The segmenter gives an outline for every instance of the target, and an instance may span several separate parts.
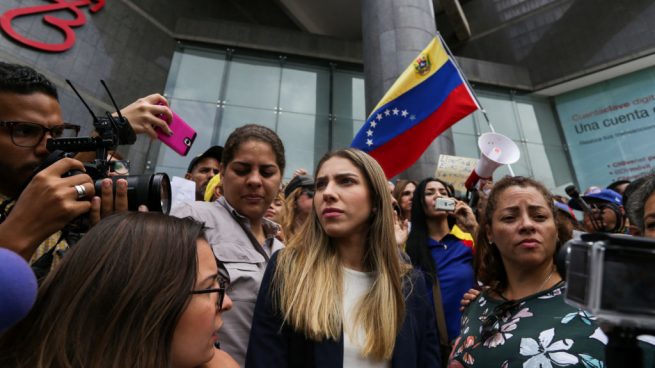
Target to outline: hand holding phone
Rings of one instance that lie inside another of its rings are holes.
[[[169,136],[158,128],[156,128],[158,139],[182,156],[186,156],[188,153],[196,138],[197,134],[194,129],[190,126],[174,112],[171,109],[172,117],[169,127],[173,134]],[[159,117],[163,119],[163,115]]]

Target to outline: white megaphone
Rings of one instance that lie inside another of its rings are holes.
[[[478,162],[476,167],[465,182],[465,187],[469,190],[475,187],[480,179],[491,179],[493,173],[499,166],[504,165],[512,164],[518,161],[520,157],[520,152],[518,147],[510,138],[498,133],[483,133],[478,140],[478,145],[482,155]]]

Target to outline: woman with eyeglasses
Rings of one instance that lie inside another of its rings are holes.
[[[316,191],[308,221],[286,247],[274,255],[265,273],[255,310],[246,367],[439,367],[438,343],[432,308],[426,296],[423,278],[412,271],[410,266],[401,262],[394,234],[390,193],[383,171],[377,162],[362,151],[349,148],[329,153],[320,160],[316,173]]]
[[[40,288],[36,303],[27,317],[0,336],[0,367],[184,367],[189,368],[222,364],[237,366],[231,358],[214,347],[222,324],[222,315],[231,308],[232,300],[225,294],[226,282],[219,274],[217,261],[204,237],[202,224],[190,219],[179,219],[156,213],[123,213],[106,218],[91,229],[67,254],[60,265],[49,274]]]
[[[407,242],[406,251],[414,265],[425,273],[428,286],[428,294],[434,306],[439,326],[440,338],[444,355],[448,355],[448,347],[459,334],[459,324],[461,316],[459,309],[461,299],[465,292],[475,285],[473,265],[473,251],[471,242],[462,239],[452,232],[453,225],[457,224],[459,228],[468,233],[475,233],[477,225],[473,211],[464,202],[454,199],[447,183],[435,178],[426,178],[419,183],[414,194],[412,209],[412,226]],[[450,203],[450,208],[441,205]]]
[[[223,150],[221,168],[221,197],[213,202],[198,201],[183,203],[171,210],[171,214],[178,217],[191,217],[204,223],[208,228],[206,232],[207,239],[217,257],[222,261],[231,282],[230,294],[234,301],[233,310],[226,316],[222,335],[221,348],[227,352],[242,366],[244,364],[255,303],[265,269],[271,255],[276,251],[283,248],[283,244],[275,238],[280,226],[265,218],[265,213],[278,193],[285,164],[284,146],[278,135],[269,128],[253,124],[248,124],[235,129],[226,140]]]
[[[305,222],[312,210],[312,206],[314,193],[314,181],[312,177],[307,175],[297,175],[288,183],[284,190],[284,194],[285,198],[283,215],[281,223],[284,236],[287,240],[299,232],[300,229]]]
[[[547,189],[540,183],[530,178],[518,177],[506,177],[495,184],[489,196],[487,205],[477,237],[475,261],[478,280],[488,287],[481,295],[468,306],[462,319],[460,336],[454,344],[449,367],[550,367],[554,366],[577,367],[603,367],[605,336],[596,324],[595,319],[590,313],[567,304],[564,300],[564,284],[555,267],[554,258],[561,244],[559,240],[553,200]]]

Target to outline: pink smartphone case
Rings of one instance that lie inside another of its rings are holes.
[[[157,130],[159,140],[168,146],[180,155],[185,156],[187,155],[196,138],[197,134],[194,129],[190,126],[174,112],[172,112],[172,120],[169,126],[173,133],[174,134],[170,136],[158,129]]]

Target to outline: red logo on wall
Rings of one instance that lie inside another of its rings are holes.
[[[52,4],[15,9],[5,12],[0,18],[0,26],[7,35],[17,41],[23,44],[39,50],[51,52],[62,52],[68,50],[74,45],[76,37],[73,28],[83,26],[86,22],[86,17],[80,8],[88,6],[91,13],[95,13],[102,9],[105,5],[105,0],[78,0],[74,1],[60,0],[53,0]],[[52,27],[60,31],[64,34],[64,41],[61,43],[46,43],[31,39],[22,35],[12,27],[12,21],[17,18],[34,15],[43,15],[43,22]],[[75,15],[75,19],[63,19],[50,15],[45,15],[48,13],[62,10],[69,11]]]

